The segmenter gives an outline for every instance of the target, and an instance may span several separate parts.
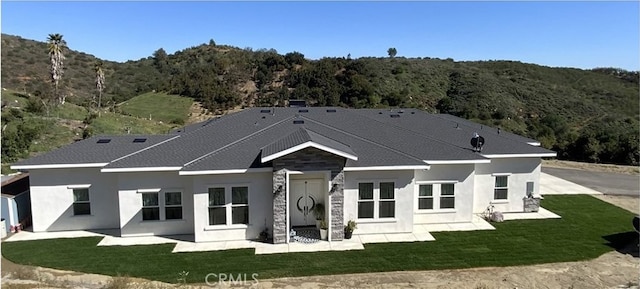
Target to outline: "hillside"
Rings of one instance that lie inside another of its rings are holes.
[[[586,70],[567,68],[554,68],[511,61],[457,62],[451,59],[421,58],[325,58],[314,61],[306,60],[302,54],[293,52],[282,55],[273,50],[229,47],[212,42],[189,48],[170,55],[160,48],[149,58],[123,63],[105,62],[106,102],[114,105],[150,91],[159,91],[191,97],[206,109],[219,113],[245,106],[268,105],[284,105],[288,98],[306,99],[312,105],[323,105],[353,107],[417,107],[427,111],[449,113],[538,139],[546,147],[559,151],[559,159],[638,165],[639,99],[639,84],[638,73],[609,68]],[[2,34],[2,87],[34,95],[44,95],[48,85],[48,63],[45,43]],[[82,105],[95,92],[93,64],[95,57],[71,50],[66,53],[68,59],[63,84],[70,96],[69,101]],[[149,109],[135,113],[146,115]]]

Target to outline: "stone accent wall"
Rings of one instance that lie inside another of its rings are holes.
[[[281,183],[285,189],[286,187],[285,170],[304,171],[331,171],[331,179],[332,183],[337,185],[336,189],[332,195],[331,208],[330,207],[332,234],[331,239],[335,241],[344,239],[344,197],[343,193],[344,185],[344,172],[345,158],[314,148],[308,148],[282,157],[272,161],[274,174],[274,192]],[[285,199],[286,193],[284,189],[283,192],[274,196],[274,243],[285,243],[287,238],[286,225],[286,209],[287,203]]]
[[[332,184],[337,185],[335,192],[330,196],[332,196],[331,203],[331,216],[332,220],[331,225],[332,229],[332,233],[331,240],[344,240],[344,171],[342,170],[335,174],[332,170],[331,179],[332,177]]]
[[[278,170],[274,170],[273,175],[273,214],[274,212],[273,221],[273,242],[276,244],[282,243],[286,243],[287,234],[286,227],[286,210],[287,206],[286,197],[286,175],[284,169],[280,169]],[[281,192],[275,193],[279,186],[283,186]]]
[[[532,197],[534,198],[529,198],[525,197],[524,199],[523,197],[524,207],[524,212],[537,212],[539,211],[540,203],[540,198]]]

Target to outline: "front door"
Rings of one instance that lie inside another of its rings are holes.
[[[313,212],[316,204],[323,203],[322,193],[322,181],[317,179],[311,179],[309,180],[292,180],[290,183],[290,196],[291,198],[289,203],[291,219],[291,226],[304,226],[315,225],[315,216]]]

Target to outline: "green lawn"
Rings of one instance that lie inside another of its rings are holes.
[[[631,220],[633,214],[589,196],[547,196],[541,205],[562,216],[563,219],[510,221],[496,224],[496,231],[452,232],[434,233],[435,242],[370,244],[360,251],[279,254],[275,255],[254,255],[253,249],[171,254],[174,245],[147,245],[123,247],[95,247],[101,238],[61,239],[2,243],[2,254],[8,259],[17,263],[111,275],[125,274],[131,276],[176,283],[179,271],[189,271],[188,282],[203,282],[208,273],[246,274],[259,273],[258,279],[292,276],[407,270],[425,270],[487,266],[502,266],[583,260],[597,257],[634,238],[636,234],[619,234],[632,231]]]
[[[167,123],[184,124],[188,117],[190,108],[194,100],[176,95],[170,95],[162,93],[156,93],[150,92],[135,97],[121,104],[120,107],[123,113],[138,117],[148,119],[151,115],[151,120],[160,121]]]

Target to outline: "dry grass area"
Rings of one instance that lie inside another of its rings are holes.
[[[594,195],[592,196],[601,200],[609,203],[629,211],[636,214],[640,213],[640,198],[637,196],[613,195]]]
[[[609,164],[603,164],[587,163],[570,161],[558,160],[542,160],[542,166],[545,167],[575,169],[582,170],[600,172],[607,172],[628,174],[632,175],[636,175],[640,174],[640,167],[634,166],[613,165]]]

